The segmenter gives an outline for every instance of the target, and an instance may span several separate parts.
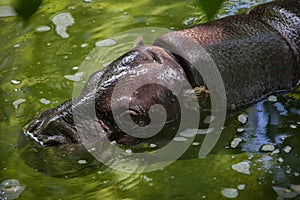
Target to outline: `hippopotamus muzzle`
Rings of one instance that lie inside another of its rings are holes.
[[[167,112],[166,119],[152,120],[152,126],[158,126],[165,127],[161,130],[164,131],[169,127],[176,128],[176,120],[180,117],[179,104],[177,98],[186,86],[187,79],[184,70],[178,60],[168,51],[156,46],[140,46],[126,53],[112,63],[104,69],[96,72],[90,76],[88,81],[79,96],[63,103],[59,106],[40,113],[36,120],[27,126],[26,133],[42,145],[48,146],[55,145],[73,143],[81,143],[81,138],[78,129],[92,139],[100,135],[105,136],[111,141],[115,141],[119,144],[132,145],[150,138],[156,138],[146,136],[141,138],[130,136],[123,131],[125,129],[129,131],[134,131],[136,127],[145,127],[151,123],[151,106],[158,104],[164,107]],[[94,130],[90,124],[96,122],[101,126],[100,130]],[[129,108],[119,103],[123,99],[129,99]],[[131,86],[136,84],[138,78],[140,82],[140,86],[133,90]],[[113,92],[117,93],[117,97],[112,98]],[[165,85],[173,87],[173,91],[163,85]],[[134,125],[127,122],[133,119]],[[119,84],[119,88],[116,92],[116,84]],[[78,119],[75,127],[75,115]],[[123,126],[123,130],[119,128]]]

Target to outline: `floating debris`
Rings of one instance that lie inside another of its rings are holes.
[[[248,116],[244,114],[240,114],[238,117],[238,121],[243,124],[247,124],[246,123],[248,119]]]
[[[79,160],[78,163],[81,164],[87,164],[87,161],[85,160]]]
[[[277,193],[278,197],[285,199],[291,199],[297,196],[297,193],[285,188],[276,186],[273,186],[273,190]]]
[[[240,190],[244,190],[246,188],[246,184],[241,184],[237,186],[237,189]]]
[[[41,103],[47,105],[51,103],[51,101],[44,98],[42,98],[38,101]]]
[[[83,72],[79,72],[73,75],[65,75],[64,77],[69,80],[72,81],[76,82],[80,81],[80,80],[84,73]]]
[[[228,198],[234,198],[238,197],[238,190],[234,188],[226,188],[221,191],[222,195]]]
[[[106,40],[102,40],[95,43],[97,44],[94,44],[98,47],[101,47],[112,46],[116,44],[117,42],[115,40],[111,39],[104,39]]]
[[[52,29],[50,28],[52,27],[50,27],[46,25],[43,25],[36,28],[37,33],[38,32],[46,32]]]
[[[11,80],[10,82],[15,85],[17,85],[21,83],[21,81],[15,80]]]
[[[284,152],[289,153],[290,153],[290,152],[292,149],[292,147],[290,146],[285,146],[283,149]]]
[[[25,99],[20,99],[16,100],[12,103],[16,110],[17,108],[18,110],[19,105],[25,102],[27,100]]]
[[[0,199],[11,200],[17,199],[24,190],[25,188],[25,186],[21,185],[18,180],[12,179],[11,179],[3,181],[0,185]]]
[[[272,95],[268,97],[268,101],[273,102],[277,102],[277,97],[273,95]]]
[[[232,165],[232,169],[240,173],[246,174],[250,174],[250,164],[248,162],[245,161]]]
[[[56,29],[55,29],[58,35],[59,35],[63,38],[68,38],[69,36],[69,35],[66,31],[67,27],[72,26],[74,23],[74,19],[71,14],[67,12],[64,12],[56,15],[52,18],[52,22],[56,25]]]
[[[262,146],[261,149],[262,151],[269,152],[273,152],[275,150],[275,146],[271,144],[266,144]]]
[[[243,141],[241,138],[234,138],[231,142],[230,146],[231,148],[235,148],[239,146],[238,145]]]
[[[203,121],[203,123],[208,124],[209,124],[215,120],[215,116],[208,115],[208,117],[207,115]]]

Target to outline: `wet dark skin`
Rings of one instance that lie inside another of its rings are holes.
[[[246,14],[232,16],[180,31],[167,33],[158,38],[152,46],[139,46],[121,56],[107,67],[91,75],[80,96],[74,99],[64,102],[56,108],[49,109],[41,113],[34,122],[27,126],[26,132],[39,143],[46,146],[57,145],[81,142],[74,124],[73,111],[78,110],[85,114],[81,127],[89,127],[89,114],[84,112],[85,108],[90,105],[95,105],[97,119],[102,128],[102,133],[96,133],[107,137],[112,141],[125,145],[134,145],[145,140],[128,135],[119,129],[112,114],[111,105],[119,103],[111,97],[114,87],[118,81],[123,80],[129,85],[134,83],[134,76],[140,76],[145,81],[145,85],[133,94],[129,93],[125,84],[121,96],[131,99],[129,109],[119,108],[129,113],[133,121],[142,127],[150,123],[149,112],[150,107],[155,104],[161,104],[167,111],[166,128],[177,127],[180,107],[176,96],[185,94],[186,86],[184,80],[188,80],[194,89],[194,96],[198,98],[200,107],[205,107],[209,102],[209,93],[201,77],[187,61],[165,48],[170,45],[176,45],[176,35],[180,34],[189,38],[204,47],[216,63],[224,82],[227,99],[227,108],[231,110],[248,106],[270,94],[294,89],[298,84],[300,76],[300,0],[292,0],[290,1],[277,1],[261,5],[253,9]],[[162,83],[168,83],[172,81],[179,87],[176,95],[165,87],[154,84],[148,84],[153,79],[158,76],[162,77]],[[156,139],[164,138],[163,131],[155,135]],[[94,131],[87,131],[92,140]],[[188,52],[188,49],[182,49],[178,46],[179,51]]]

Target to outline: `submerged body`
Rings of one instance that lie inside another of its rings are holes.
[[[232,16],[177,32],[166,33],[156,40],[152,46],[140,46],[126,53],[111,64],[106,68],[91,75],[88,82],[79,97],[65,102],[56,108],[50,109],[41,113],[36,121],[28,126],[26,132],[43,145],[55,145],[81,142],[75,126],[73,115],[74,110],[79,110],[86,114],[82,127],[89,127],[89,113],[84,111],[88,105],[95,105],[97,119],[101,127],[102,133],[98,133],[119,144],[132,145],[144,140],[127,134],[120,130],[113,115],[112,105],[120,111],[120,118],[127,113],[136,124],[143,127],[148,125],[151,120],[149,115],[151,106],[155,104],[160,104],[166,109],[167,113],[165,128],[176,128],[180,114],[180,107],[177,97],[186,93],[186,79],[195,90],[195,94],[199,99],[200,107],[208,106],[209,100],[209,93],[205,87],[205,81],[188,60],[184,59],[179,55],[193,55],[190,49],[184,49],[179,45],[178,36],[186,37],[203,47],[210,55],[218,68],[225,85],[227,102],[227,109],[233,109],[249,105],[269,94],[277,92],[290,90],[297,86],[300,76],[300,0],[294,0],[273,2],[258,6],[245,14]],[[114,88],[121,80],[124,84],[119,96],[130,99],[129,109],[119,106],[118,99],[112,98]],[[136,77],[144,81],[143,87],[137,89],[134,93],[130,93],[129,86],[134,84]],[[176,93],[161,85],[172,84],[176,87]],[[165,137],[161,132],[156,135],[156,139]],[[89,132],[87,128],[86,134],[90,134],[92,140],[94,131]],[[174,54],[171,50],[175,48],[180,54]],[[120,120],[126,127],[126,118]],[[159,80],[161,84],[148,84]]]

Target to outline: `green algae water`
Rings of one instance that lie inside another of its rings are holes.
[[[44,0],[36,13],[25,23],[13,12],[2,8],[11,2],[7,0],[0,2],[0,125],[0,148],[1,152],[0,169],[0,182],[10,179],[17,179],[25,188],[18,199],[102,199],[222,199],[230,198],[241,199],[277,199],[275,197],[299,199],[293,188],[300,184],[300,107],[299,90],[286,95],[271,96],[247,109],[228,115],[221,138],[211,154],[202,159],[197,158],[202,138],[197,138],[191,147],[181,158],[170,165],[157,171],[142,174],[136,173],[131,174],[113,170],[95,162],[92,157],[85,154],[81,147],[63,148],[42,148],[32,141],[32,145],[19,148],[19,141],[24,126],[43,110],[54,107],[72,97],[73,85],[81,76],[86,76],[90,74],[80,74],[78,70],[85,59],[96,46],[103,45],[101,41],[128,30],[147,27],[157,27],[175,30],[186,28],[207,21],[197,1],[150,1],[146,0],[127,2],[114,0],[70,1]],[[255,5],[266,1],[229,1],[224,3],[216,16],[218,18],[243,12]],[[131,37],[127,45],[116,44],[116,51],[124,52],[132,47],[133,42]],[[115,55],[107,53],[107,61],[115,59]],[[99,65],[99,70],[104,66]],[[151,36],[155,39],[156,35]]]

